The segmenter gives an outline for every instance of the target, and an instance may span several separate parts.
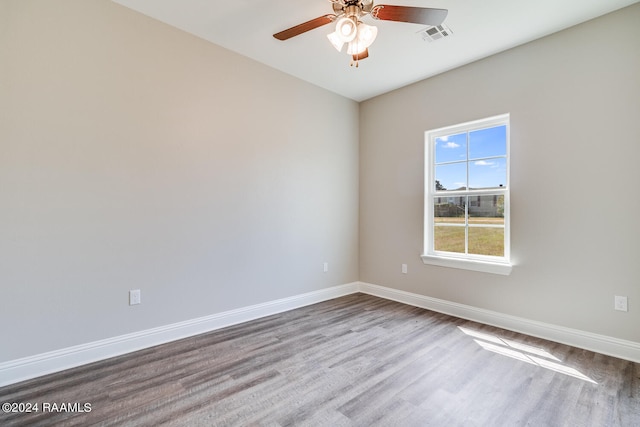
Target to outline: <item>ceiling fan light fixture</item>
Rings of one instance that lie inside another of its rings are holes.
[[[377,36],[378,29],[377,27],[368,25],[360,22],[357,28],[357,38],[359,42],[363,44],[365,48],[368,48],[375,40]]]
[[[356,38],[350,42],[349,42],[347,50],[347,54],[352,55],[359,55],[366,51],[367,50],[367,46]]]
[[[342,17],[337,21],[336,28],[335,32],[342,42],[345,43],[351,42],[357,35],[357,24],[353,18],[349,17]]]
[[[344,45],[344,43],[336,32],[333,32],[329,34],[328,33],[327,37],[333,46],[334,46],[340,53]]]

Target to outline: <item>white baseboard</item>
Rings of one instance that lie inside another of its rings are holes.
[[[355,282],[264,303],[241,308],[151,329],[75,346],[1,363],[0,364],[0,386],[11,384],[116,356],[219,329],[248,321],[358,292],[358,283]]]
[[[381,286],[362,282],[347,284],[264,303],[241,308],[173,324],[53,351],[6,362],[0,364],[0,386],[7,385],[154,346],[223,328],[229,326],[355,293],[360,292],[418,307],[522,333],[640,363],[640,343],[633,342],[530,320]]]
[[[587,332],[495,312],[474,307],[372,284],[360,282],[358,287],[360,292],[461,318],[549,340],[635,362],[640,364],[640,343]]]

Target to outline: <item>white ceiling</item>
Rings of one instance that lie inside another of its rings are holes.
[[[374,3],[449,9],[449,13],[444,23],[453,31],[452,36],[431,43],[424,41],[419,33],[427,27],[423,25],[374,20],[369,15],[362,20],[379,28],[378,37],[369,49],[370,57],[360,62],[358,69],[350,66],[350,57],[344,52],[338,53],[325,36],[334,30],[332,23],[285,41],[276,40],[272,34],[317,17],[334,12],[329,0],[112,0],[118,3],[173,26],[309,82],[357,101],[361,101],[505,50],[635,3],[640,0],[531,0],[527,1],[505,0],[380,0]]]

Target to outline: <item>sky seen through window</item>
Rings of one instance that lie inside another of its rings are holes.
[[[489,128],[439,137],[435,141],[435,178],[445,190],[467,189],[495,188],[506,185],[507,170],[506,165],[506,126],[502,125]]]

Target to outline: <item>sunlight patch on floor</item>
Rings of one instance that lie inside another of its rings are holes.
[[[542,348],[532,346],[501,338],[495,335],[479,332],[467,328],[457,327],[464,333],[474,338],[474,341],[486,350],[509,357],[566,375],[596,384],[596,382],[587,376],[575,369],[565,365],[560,359],[554,356]]]

